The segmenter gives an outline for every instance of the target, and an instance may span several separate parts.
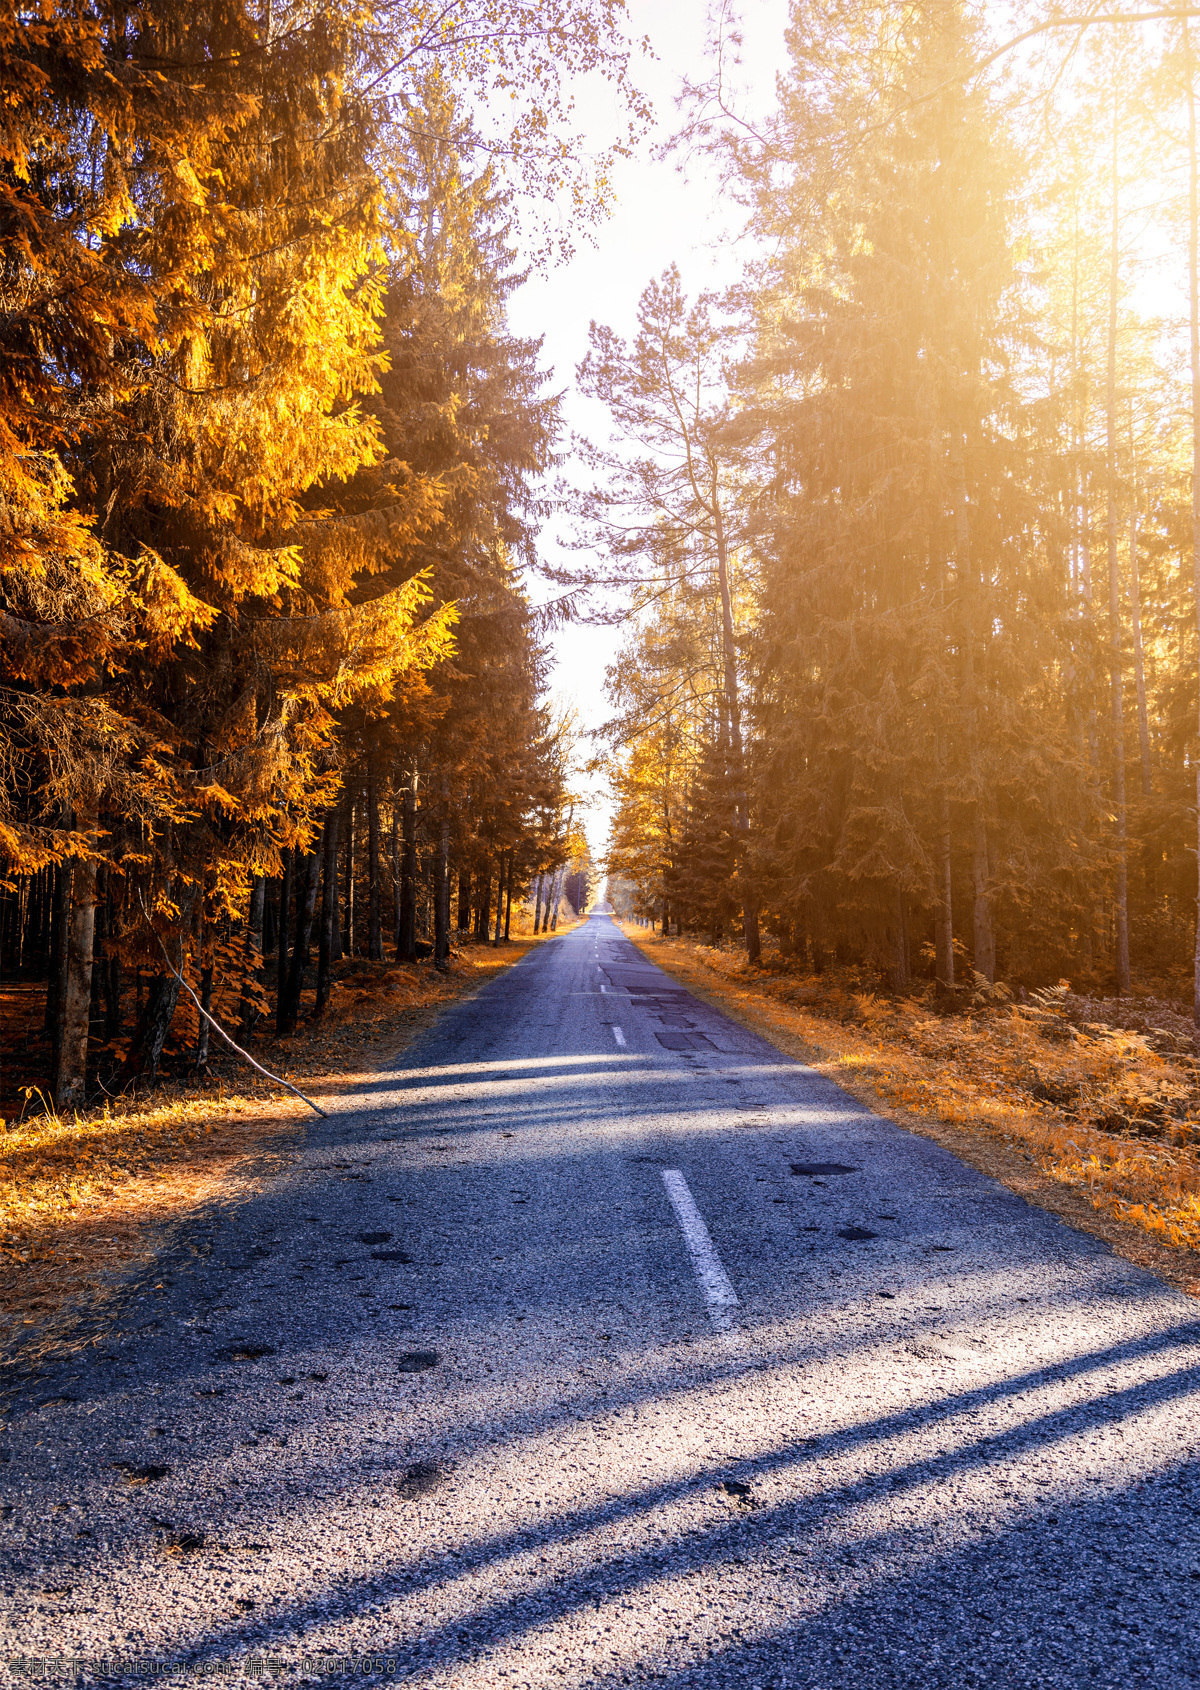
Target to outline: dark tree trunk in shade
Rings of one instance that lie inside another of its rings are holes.
[[[71,900],[72,864],[66,863],[55,868],[49,947],[49,972],[45,1024],[52,1040],[53,1060],[57,1065],[59,1037],[64,1007],[63,1000],[66,985],[65,964]]]
[[[342,955],[351,958],[355,955],[356,934],[355,927],[355,855],[357,804],[351,797],[347,806],[344,910]]]
[[[533,932],[535,936],[539,933],[542,901],[542,891],[543,875],[540,871],[535,878],[535,906]]]
[[[397,939],[397,959],[409,963],[416,960],[416,897],[417,875],[416,824],[416,772],[414,768],[410,773],[402,804],[403,834],[400,888],[400,915]]]
[[[273,954],[277,948],[278,928],[279,882],[278,877],[272,877],[264,882],[264,904],[262,942],[261,950],[264,958]]]
[[[490,929],[491,891],[491,867],[489,863],[485,869],[481,882],[481,894],[478,909],[475,937],[486,942]]]
[[[196,1069],[203,1069],[208,1063],[210,1036],[210,1025],[202,1014],[199,1018],[196,1058]],[[210,963],[202,969],[200,977],[200,999],[202,1010],[211,1013],[214,975],[214,966]]]
[[[152,977],[144,1008],[138,1020],[130,1050],[115,1080],[115,1089],[119,1092],[135,1080],[152,1081],[156,1078],[163,1050],[177,1007],[181,988],[178,979],[172,974],[161,974]]]
[[[322,893],[315,1009],[315,1014],[321,1014],[329,999],[332,961],[336,953],[336,938],[335,931],[338,907],[338,845],[340,806],[332,806],[326,813],[322,838]]]
[[[294,1033],[298,1022],[305,965],[309,949],[319,881],[320,856],[316,850],[307,853],[297,866],[296,921],[294,944],[284,989],[281,995],[278,1022],[278,1031],[282,1037]]]
[[[53,941],[53,914],[56,907],[55,892],[57,886],[58,870],[47,868],[43,873],[41,908],[41,916],[37,954],[37,968],[40,975],[49,967]]]
[[[504,853],[500,853],[498,863],[497,898],[495,928],[492,940],[493,946],[498,946],[500,941],[503,923],[503,913],[506,869],[506,857]]]
[[[283,853],[284,871],[281,882],[278,919],[276,1017],[276,1031],[281,1034],[284,1028],[286,984],[290,963],[290,938],[292,895],[294,872],[294,852],[290,848]]]
[[[373,758],[368,766],[367,806],[368,810],[368,952],[369,960],[378,961],[383,960],[382,927],[382,894],[380,872],[380,831],[377,774]]]
[[[401,941],[401,906],[402,898],[399,817],[401,807],[393,801],[390,848],[390,870],[392,894],[391,923],[392,946],[395,953],[399,957]]]
[[[247,982],[260,973],[264,939],[264,922],[266,907],[266,883],[263,876],[255,875],[252,879],[245,938],[245,964],[247,972]],[[258,1016],[247,992],[243,997],[240,1015],[240,1026],[243,1033],[248,1034]]]
[[[445,967],[450,953],[450,882],[449,859],[450,825],[446,803],[443,797],[439,841],[434,863],[434,963],[439,969]]]
[[[96,865],[93,861],[76,859],[64,879],[67,890],[67,911],[62,946],[60,1015],[55,1046],[54,1102],[57,1110],[81,1109],[85,1106],[87,1060],[90,1030],[94,941]]]
[[[510,850],[506,887],[505,919],[504,924],[504,938],[507,943],[510,937],[510,932],[512,901],[513,854]]]
[[[471,884],[471,870],[463,868],[459,870],[457,901],[457,924],[460,935],[470,932]]]

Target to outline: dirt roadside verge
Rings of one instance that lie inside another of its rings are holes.
[[[222,1050],[203,1084],[167,1083],[139,1101],[122,1099],[68,1120],[43,1115],[0,1131],[0,1375],[35,1373],[52,1353],[103,1341],[129,1286],[141,1279],[200,1215],[246,1203],[301,1145],[313,1114],[296,1096],[266,1082]],[[347,1092],[396,1058],[449,1008],[555,934],[514,939],[500,947],[473,945],[456,952],[444,974],[424,965],[354,963],[344,969],[327,1014],[285,1042],[267,1039],[254,1044],[255,1059],[298,1086],[319,1105]]]
[[[704,947],[619,922],[624,934],[655,964],[678,979],[698,997],[835,1082],[864,1105],[913,1132],[943,1145],[962,1161],[1002,1183],[1021,1197],[1108,1244],[1118,1255],[1145,1268],[1187,1295],[1200,1295],[1200,1250],[1162,1238],[1191,1232],[1200,1167],[1194,1148],[1151,1144],[1090,1131],[1050,1110],[1006,1105],[1002,1092],[951,1075],[911,1048],[888,1043],[886,1027],[852,1028],[773,997],[767,981],[739,968],[734,979],[704,957]],[[912,1107],[914,1093],[933,1107]]]

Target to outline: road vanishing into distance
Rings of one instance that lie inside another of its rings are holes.
[[[1200,1683],[1200,1328],[1194,1303],[920,1139],[884,1120],[658,972],[604,915],[593,915],[454,1006],[387,1071],[345,1098],[254,1201],[198,1227],[134,1294],[120,1335],[23,1390],[2,1432],[4,1648],[11,1672],[116,1685],[232,1679],[448,1686],[887,1687],[1186,1685]]]

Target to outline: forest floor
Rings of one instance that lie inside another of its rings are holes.
[[[166,1081],[142,1098],[119,1098],[71,1119],[12,1109],[0,1132],[0,1372],[19,1358],[22,1369],[64,1343],[93,1341],[105,1330],[105,1311],[132,1273],[143,1271],[198,1212],[244,1202],[289,1153],[311,1112],[299,1098],[254,1074],[215,1040],[207,1075]],[[522,957],[539,939],[523,935],[496,948],[479,942],[456,949],[444,974],[425,963],[406,965],[349,960],[337,966],[335,991],[321,1020],[303,1020],[296,1035],[283,1041],[266,1031],[249,1047],[258,1062],[297,1085],[317,1102],[352,1088],[403,1051],[446,1007]],[[45,986],[0,985],[0,1047],[6,1051],[6,1091],[17,1095],[21,1072],[38,1084],[42,1040],[23,1036],[41,1018]],[[13,1070],[19,1030],[28,1059]]]
[[[1187,1293],[1200,1296],[1200,1063],[1191,1024],[1173,1005],[1154,997],[1096,998],[1074,995],[1065,984],[1018,1004],[1000,994],[947,1006],[932,995],[890,997],[872,990],[850,970],[805,977],[776,967],[750,968],[741,949],[716,948],[622,923],[623,930],[653,961],[699,996],[830,1078],[859,1100],[908,1129],[942,1144],[956,1156]]]

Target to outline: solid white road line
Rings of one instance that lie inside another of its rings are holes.
[[[616,1043],[620,1046],[624,1047],[626,1043],[625,1037],[622,1029],[618,1026],[614,1025],[612,1029]]]
[[[696,1276],[704,1296],[711,1322],[718,1331],[728,1331],[732,1325],[732,1310],[738,1306],[738,1299],[714,1246],[703,1219],[681,1172],[673,1169],[665,1169],[662,1175],[666,1189],[684,1235]]]

